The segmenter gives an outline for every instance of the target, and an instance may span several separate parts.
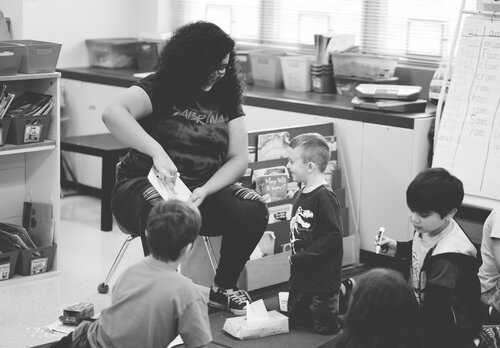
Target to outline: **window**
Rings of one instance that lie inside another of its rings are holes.
[[[356,35],[356,42],[365,52],[399,57],[402,63],[413,65],[435,65],[447,55],[450,49],[460,8],[461,2],[456,0],[272,0],[172,0],[175,21],[174,25],[178,26],[194,20],[206,20],[216,23],[240,43],[248,43],[294,47],[302,49],[312,49],[314,33],[352,34]],[[467,0],[466,9],[474,9],[476,2],[472,0]]]

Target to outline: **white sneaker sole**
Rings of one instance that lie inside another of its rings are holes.
[[[216,308],[222,309],[232,313],[236,315],[241,316],[246,314],[246,309],[233,309],[226,306],[217,302],[211,301],[211,299],[208,303],[209,306]]]

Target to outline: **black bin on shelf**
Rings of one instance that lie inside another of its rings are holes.
[[[15,270],[19,252],[19,250],[12,250],[14,251],[5,252],[0,255],[0,281],[12,278],[14,271]]]
[[[49,246],[31,249],[24,250],[20,250],[19,255],[18,261],[15,269],[15,273],[21,275],[25,276],[43,273],[50,271],[52,268],[55,256],[57,246],[58,245],[54,244]]]
[[[13,117],[11,123],[7,139],[7,143],[19,145],[24,144],[43,142],[47,135],[52,117],[51,115],[41,115],[37,116],[21,116]]]
[[[3,117],[5,118],[0,119],[0,146],[1,146],[5,145],[8,134],[9,126],[10,128],[11,118]]]

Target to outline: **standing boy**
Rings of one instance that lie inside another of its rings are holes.
[[[198,209],[191,203],[172,200],[161,202],[154,206],[148,218],[146,232],[147,241],[151,254],[131,267],[118,278],[113,289],[111,306],[103,311],[100,318],[94,322],[84,322],[78,326],[74,332],[50,347],[53,348],[93,348],[97,347],[122,348],[149,348],[166,347],[178,334],[182,337],[185,347],[204,347],[212,340],[208,317],[208,311],[206,301],[193,282],[176,271],[178,266],[191,252],[201,226],[201,217]]]
[[[464,192],[462,182],[443,168],[432,168],[421,171],[410,184],[406,190],[407,203],[410,210],[410,220],[415,229],[413,240],[406,242],[399,242],[384,236],[378,243],[387,254],[411,261],[409,280],[423,314],[425,327],[429,340],[429,347],[450,348],[470,347],[480,328],[480,288],[477,273],[478,269],[477,250],[462,229],[453,219],[463,200]]]
[[[294,180],[303,184],[303,188],[297,193],[292,213],[292,218],[290,223],[292,252],[289,260],[291,265],[291,273],[289,282],[290,288],[288,303],[288,311],[291,324],[312,326],[315,332],[326,334],[335,334],[340,330],[339,311],[339,290],[341,283],[341,269],[343,253],[342,230],[339,201],[332,189],[325,184],[324,172],[330,158],[330,151],[327,141],[320,135],[313,132],[296,136],[290,143],[290,154],[287,166]]]

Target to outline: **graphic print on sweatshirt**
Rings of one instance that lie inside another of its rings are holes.
[[[306,220],[312,220],[315,214],[310,210],[304,210],[300,205],[295,214],[290,221],[290,240],[292,247],[292,251],[294,254],[300,251],[306,246],[310,244],[312,227],[310,222]]]

